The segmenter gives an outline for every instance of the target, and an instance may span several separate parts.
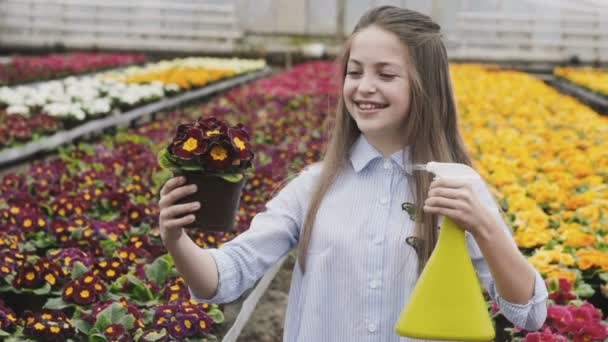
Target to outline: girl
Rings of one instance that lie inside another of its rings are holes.
[[[160,225],[163,241],[190,288],[192,295],[200,301],[218,303],[231,302],[252,286],[269,268],[294,247],[298,247],[298,264],[293,273],[284,332],[284,341],[408,341],[395,333],[394,327],[437,240],[441,216],[448,216],[467,231],[467,247],[479,277],[506,317],[514,324],[528,330],[538,330],[545,320],[547,292],[543,279],[519,252],[498,207],[485,184],[469,184],[447,179],[432,180],[428,173],[412,171],[412,164],[439,161],[471,164],[459,132],[446,52],[438,26],[428,16],[409,10],[386,6],[370,10],[363,15],[347,42],[342,62],[343,88],[337,111],[336,124],[323,161],[308,168],[282,189],[252,221],[250,229],[219,249],[199,249],[180,228],[194,219],[189,213],[205,203],[174,205],[175,201],[196,189],[181,178],[170,179],[161,190]]]

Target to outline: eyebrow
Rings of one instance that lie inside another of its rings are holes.
[[[381,67],[388,66],[400,67],[400,66],[394,63],[386,62],[379,62],[374,65],[376,65]],[[349,62],[352,62],[360,66],[363,64],[359,61],[355,59],[349,59],[348,63]]]

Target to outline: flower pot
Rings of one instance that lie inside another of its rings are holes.
[[[241,193],[245,178],[236,183],[227,181],[220,177],[201,173],[185,172],[177,175],[182,175],[186,177],[186,184],[197,184],[197,192],[184,197],[176,202],[179,204],[198,201],[201,205],[200,209],[194,213],[196,218],[194,222],[183,227],[185,228],[194,228],[209,231],[213,231],[230,232],[234,230],[236,215],[239,208]]]

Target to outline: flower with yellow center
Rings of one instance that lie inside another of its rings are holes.
[[[210,154],[213,159],[217,161],[221,161],[225,160],[228,156],[228,154],[227,150],[222,147],[218,146],[214,146],[211,151]]]
[[[191,137],[187,139],[187,140],[183,145],[183,149],[189,152],[191,152],[197,149],[198,145],[198,140],[195,138]]]
[[[44,279],[51,285],[55,285],[57,280],[55,276],[52,274],[50,273],[46,275],[45,274]]]

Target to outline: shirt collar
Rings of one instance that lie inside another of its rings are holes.
[[[384,158],[382,154],[374,147],[369,142],[363,134],[360,134],[351,149],[350,157],[354,170],[358,173],[364,168],[373,160],[377,158]],[[410,146],[406,146],[405,148],[392,154],[390,158],[404,171],[411,175],[412,174],[411,163]]]

